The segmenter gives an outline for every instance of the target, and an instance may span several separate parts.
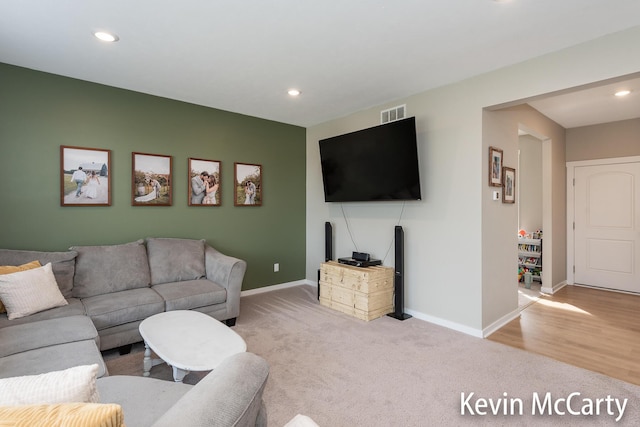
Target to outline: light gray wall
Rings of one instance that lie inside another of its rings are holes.
[[[573,128],[567,130],[567,146],[566,151],[567,161],[575,161],[634,156],[640,155],[640,118],[595,125]]]
[[[397,203],[353,204],[324,203],[318,145],[320,139],[378,124],[380,110],[406,103],[408,115],[416,117],[424,201],[406,203],[400,224],[405,228],[405,307],[418,317],[479,336],[485,328],[517,309],[517,294],[506,291],[513,288],[517,259],[516,229],[518,216],[515,207],[491,202],[491,188],[487,184],[488,147],[497,143],[483,132],[483,108],[488,107],[640,71],[640,55],[628,55],[640,50],[640,26],[632,29],[447,86],[431,90],[309,128],[307,132],[307,279],[315,281],[320,263],[324,260],[324,222],[329,221],[335,224],[335,255],[348,255],[353,248],[342,213],[343,208],[360,249],[382,258],[392,242],[393,227],[397,224],[403,206]],[[564,230],[565,184],[560,185],[565,175],[565,141],[552,148],[554,163],[548,172],[558,184],[553,194],[553,203],[559,207],[553,214],[552,225],[560,234]],[[494,132],[504,139],[506,165],[516,165],[518,123],[508,124],[507,128],[494,128]],[[550,252],[565,258],[566,249],[563,238]],[[393,265],[393,253],[385,261],[385,265]],[[557,266],[558,276],[564,270]]]
[[[519,167],[517,171],[517,178],[518,198],[517,203],[519,215],[519,222],[518,227],[528,232],[532,232],[542,228],[542,142],[538,139],[530,135],[523,135],[519,137],[519,148],[520,152],[519,161]]]

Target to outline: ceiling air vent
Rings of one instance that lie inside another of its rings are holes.
[[[394,121],[404,119],[406,116],[406,104],[398,106],[385,110],[381,111],[381,124],[383,124]]]

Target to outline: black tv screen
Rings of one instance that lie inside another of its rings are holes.
[[[351,133],[325,139],[319,141],[322,174],[326,202],[380,201],[397,200],[421,200],[421,193],[417,149],[415,118],[411,117]]]

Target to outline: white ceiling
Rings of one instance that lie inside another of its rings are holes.
[[[527,103],[567,129],[576,127],[636,118],[640,117],[640,76],[616,81],[612,83],[601,84],[590,88],[572,91],[563,94],[550,96]],[[627,96],[618,98],[613,94],[624,89],[632,92]]]
[[[640,25],[640,0],[515,0],[499,2],[492,0],[325,0],[321,1],[305,0],[109,0],[17,0],[0,2],[0,62],[301,126],[309,126],[519,62],[621,30]],[[567,128],[582,125],[565,95],[561,103],[539,100],[531,104]],[[107,45],[91,36],[95,30],[113,31],[121,40]],[[303,94],[294,100],[285,93],[294,86]],[[597,103],[590,98],[576,101],[581,105]]]

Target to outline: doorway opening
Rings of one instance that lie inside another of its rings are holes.
[[[517,278],[518,304],[520,310],[536,301],[545,290],[545,277],[551,277],[550,270],[551,266],[549,252],[552,247],[551,242],[552,233],[551,226],[551,179],[550,168],[551,162],[550,139],[523,125],[519,125],[518,134],[519,138],[518,163],[516,178],[518,229],[518,274]]]

